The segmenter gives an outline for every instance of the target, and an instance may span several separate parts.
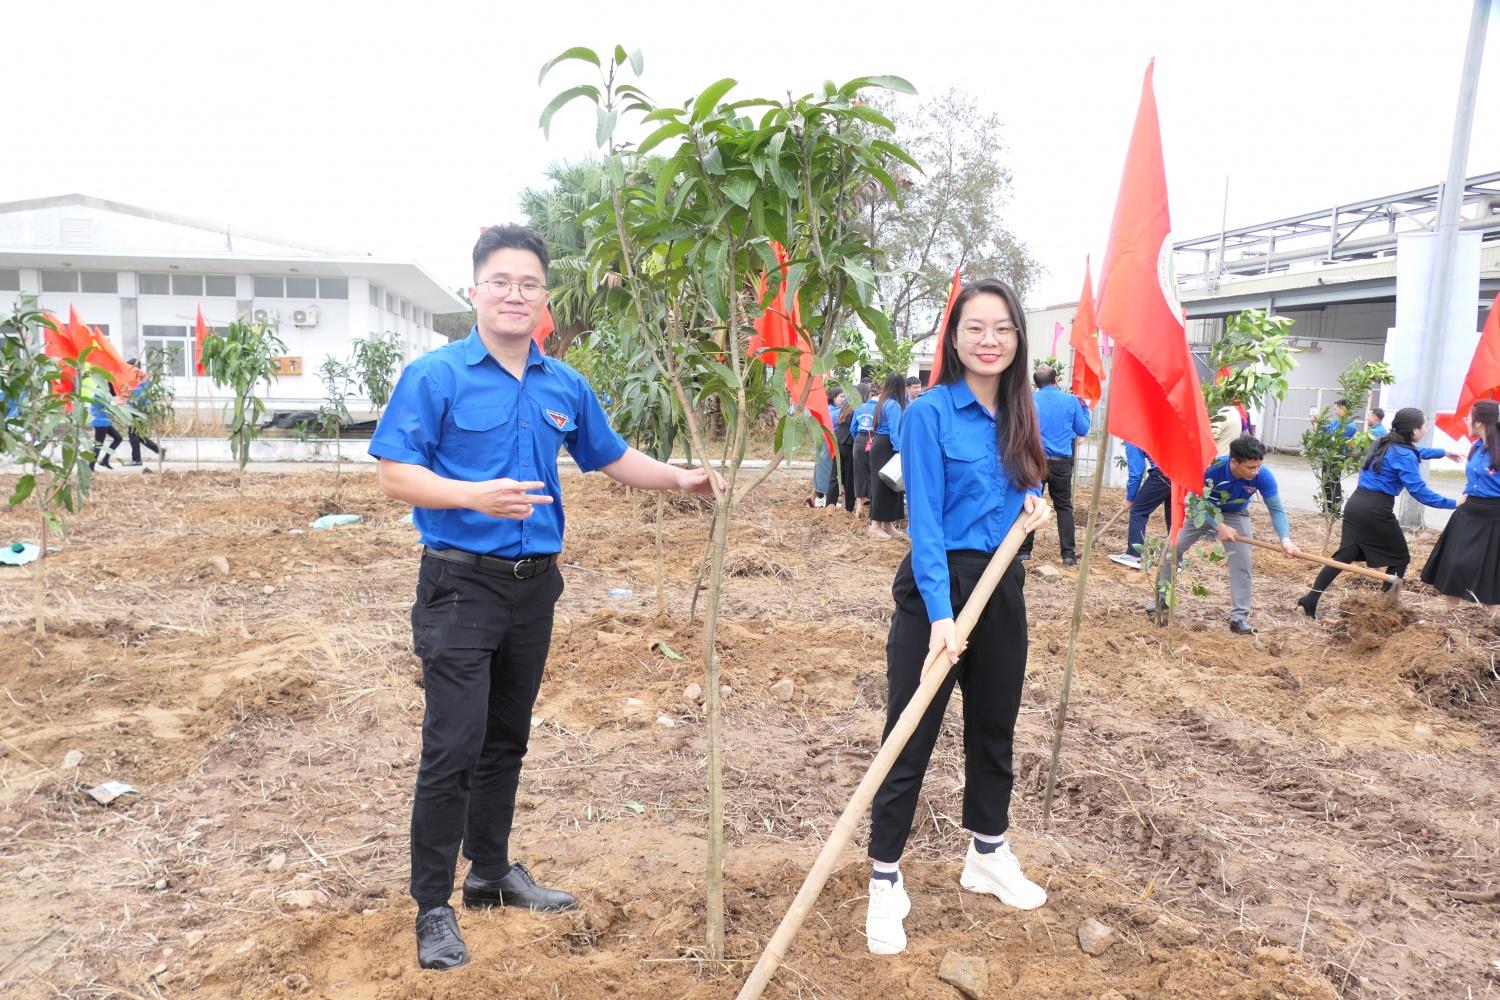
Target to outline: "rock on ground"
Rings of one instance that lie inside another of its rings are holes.
[[[1111,946],[1114,942],[1114,930],[1094,918],[1090,917],[1083,922],[1078,931],[1078,938],[1080,947],[1085,953],[1095,957],[1103,955]]]
[[[988,986],[988,975],[987,964],[985,960],[962,955],[949,951],[942,960],[939,971],[939,978],[953,986],[962,994],[974,1000],[984,1000]]]

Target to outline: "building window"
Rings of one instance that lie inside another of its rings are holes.
[[[171,278],[171,284],[172,294],[180,296],[201,297],[203,293],[203,279],[201,275],[173,274]]]
[[[348,296],[348,282],[346,278],[326,278],[318,278],[318,298],[328,300],[346,300]]]
[[[233,298],[236,294],[236,281],[233,275],[208,275],[204,277],[205,285],[205,295],[215,297],[226,297]]]
[[[369,284],[369,302],[371,306],[379,307],[381,299],[380,300],[381,293],[377,286]]]
[[[411,319],[411,310],[410,303],[406,302],[403,302],[401,308],[401,315],[403,319]]]
[[[86,271],[80,273],[81,287],[82,292],[89,293],[116,294],[118,289],[117,276],[116,272],[90,272]]]
[[[387,292],[385,297],[386,305],[386,311],[395,314],[398,312],[397,300],[395,296]]]
[[[290,276],[285,279],[286,298],[317,299],[317,280],[310,277]]]
[[[193,328],[186,326],[160,326],[146,325],[142,327],[144,350],[148,358],[155,354],[165,359],[165,370],[169,376],[185,377],[189,374],[188,364],[193,355]]]
[[[41,287],[42,292],[79,292],[78,273],[71,271],[45,271],[40,271]]]
[[[138,277],[138,295],[170,295],[169,276],[165,274],[140,273]]]
[[[280,276],[255,276],[254,281],[254,297],[259,298],[285,298],[284,281]]]
[[[0,291],[20,291],[19,269],[0,269]]]

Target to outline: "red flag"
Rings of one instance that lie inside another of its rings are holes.
[[[74,324],[65,324],[51,313],[43,313],[49,325],[44,328],[44,353],[59,363],[63,375],[52,383],[53,391],[60,393],[72,392],[76,377],[76,366],[70,362],[78,357],[84,348],[74,342]]]
[[[943,356],[943,344],[949,319],[956,300],[962,289],[960,270],[956,267],[950,289],[950,294],[944,309],[937,333],[938,342],[934,355],[934,362],[929,377],[928,388],[935,386],[938,382],[942,370]]]
[[[205,373],[202,357],[203,349],[209,332],[204,318],[200,304],[197,309],[195,328],[194,361],[195,374],[202,377]]]
[[[811,342],[800,326],[800,309],[794,298],[789,312],[784,283],[779,289],[771,306],[755,321],[753,334],[747,347],[751,359],[767,349],[797,347],[794,362],[786,371],[786,381],[794,404],[806,390],[804,409],[821,425],[830,456],[836,454],[831,416],[822,376],[809,374],[802,365],[811,353]],[[773,242],[780,269],[784,272],[788,262],[784,249]],[[769,279],[764,272],[757,283],[758,296],[763,299]],[[776,367],[777,354],[761,358],[769,367]],[[805,389],[810,378],[811,386]]]
[[[1101,276],[1097,323],[1113,337],[1117,352],[1112,371],[1114,402],[1107,421],[1109,432],[1144,449],[1173,484],[1173,538],[1183,523],[1185,493],[1203,491],[1205,470],[1215,456],[1211,426],[1187,342],[1173,266],[1169,207],[1157,109],[1152,86],[1154,59],[1146,72]]]
[[[134,373],[140,371],[128,364],[106,335],[96,326],[90,331],[91,341],[94,350],[89,358],[89,362],[109,372],[117,392],[122,394],[134,387]]]
[[[542,348],[546,340],[555,330],[555,325],[549,306],[544,305],[543,314],[533,334],[533,339],[538,348]]]
[[[1087,257],[1085,279],[1068,340],[1074,350],[1071,392],[1092,407],[1097,405],[1102,395],[1103,364],[1099,348],[1095,319],[1090,266]]]
[[[1482,399],[1500,399],[1500,294],[1497,294],[1490,310],[1460,393],[1456,412],[1438,415],[1435,424],[1451,437],[1456,440],[1468,437],[1468,419],[1473,403]]]

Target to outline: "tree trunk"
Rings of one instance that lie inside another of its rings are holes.
[[[48,538],[48,523],[44,512],[41,519],[40,544],[35,573],[35,634],[37,638],[44,638],[46,634],[45,621],[45,560],[47,556]]]
[[[663,526],[665,502],[665,491],[657,491],[655,519],[655,578],[658,616],[665,616]]]
[[[709,956],[716,961],[722,960],[724,952],[724,902],[723,898],[724,818],[721,741],[721,712],[719,660],[715,648],[717,620],[721,595],[731,507],[730,494],[717,500],[711,546],[711,563],[705,619],[703,653],[705,668],[705,709],[707,720],[708,815],[706,890],[706,943]]]
[[[339,503],[339,496],[341,485],[341,427],[336,425],[335,430],[335,486],[333,496],[333,502],[336,507]]]
[[[1325,534],[1321,547],[1320,554],[1326,557],[1328,554],[1328,548],[1334,524],[1333,519],[1327,519],[1326,523]]]

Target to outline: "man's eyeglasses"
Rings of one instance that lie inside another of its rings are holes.
[[[477,281],[476,285],[487,285],[495,297],[503,299],[509,295],[513,285],[517,287],[522,298],[527,301],[534,301],[547,291],[546,286],[533,279],[514,281],[503,278],[496,278]]]

